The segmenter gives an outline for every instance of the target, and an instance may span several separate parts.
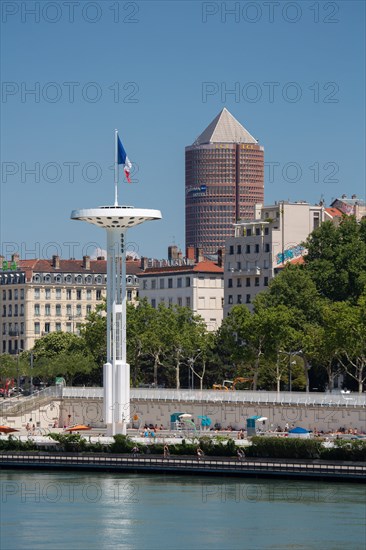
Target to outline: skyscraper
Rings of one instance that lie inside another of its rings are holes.
[[[258,142],[233,116],[225,107],[190,147],[186,147],[185,154],[186,228],[186,246],[192,246],[203,249],[205,255],[215,255],[218,249],[223,247],[227,238],[234,235],[233,223],[243,219],[253,219],[254,204],[264,202],[264,149]]]

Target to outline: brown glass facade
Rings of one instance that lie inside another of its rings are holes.
[[[234,236],[234,229],[232,224],[241,219],[253,220],[254,212],[254,204],[264,202],[264,150],[261,145],[249,143],[211,143],[202,145],[186,147],[185,160],[186,196],[186,246],[193,246],[197,248],[202,248],[205,254],[216,254],[218,249],[224,247],[226,238]]]

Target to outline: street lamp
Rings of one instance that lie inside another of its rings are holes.
[[[194,389],[194,364],[197,359],[202,352],[202,350],[198,349],[197,350],[198,354],[194,357],[190,357],[188,360],[189,365],[188,378],[188,388],[190,389]]]
[[[288,352],[280,350],[278,352],[288,356],[289,358],[289,380],[288,384],[289,392],[292,392],[292,374],[291,367],[292,365],[296,365],[296,361],[291,361],[291,357],[296,355],[300,355],[302,352],[302,350]]]

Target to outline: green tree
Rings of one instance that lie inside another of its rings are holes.
[[[107,338],[106,333],[107,329],[106,302],[100,304],[93,310],[89,313],[86,319],[86,323],[82,324],[80,328],[80,337],[84,340],[86,348],[87,348],[93,357],[96,364],[100,367],[106,362],[107,352]]]
[[[47,335],[37,340],[33,348],[34,364],[34,370],[33,374],[45,380],[49,380],[57,376],[64,376],[67,381],[71,383],[77,375],[80,376],[89,374],[97,366],[85,343],[83,338],[72,333],[54,332]]]
[[[358,301],[356,305],[345,302],[334,303],[327,313],[327,321],[329,329],[333,332],[331,337],[339,360],[347,374],[357,382],[359,392],[363,392],[363,385],[366,379],[366,293]]]
[[[305,270],[311,277],[321,295],[333,301],[344,301],[351,300],[355,303],[366,288],[366,222],[365,218],[359,224],[353,216],[345,216],[337,228],[332,222],[325,222],[309,236],[305,243],[308,252],[305,258]]]

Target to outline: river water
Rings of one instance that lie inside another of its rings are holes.
[[[323,550],[364,550],[366,544],[365,521],[366,514],[365,485],[360,484],[306,481],[226,478],[105,473],[12,471],[1,470],[0,535],[0,550],[91,550],[95,549],[172,550],[240,549]]]

